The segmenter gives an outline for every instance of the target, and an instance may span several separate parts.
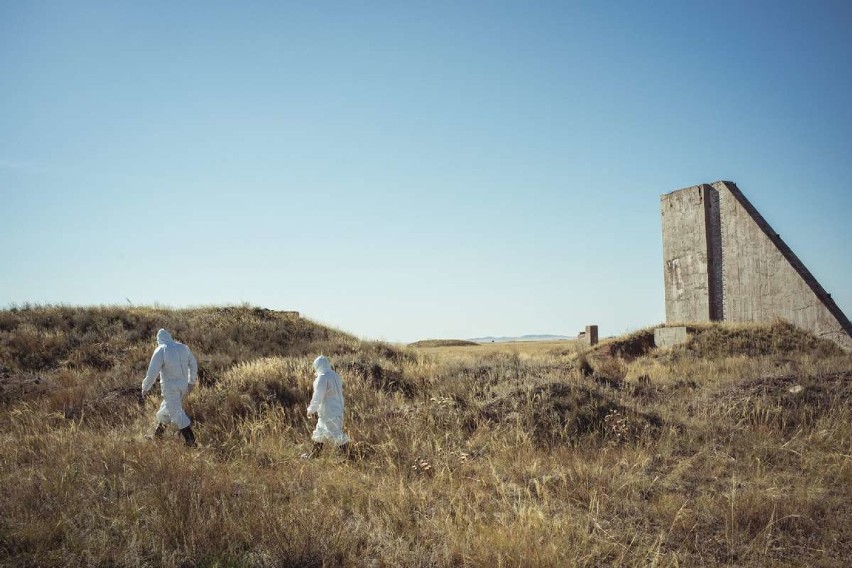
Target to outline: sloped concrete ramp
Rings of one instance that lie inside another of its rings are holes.
[[[830,296],[733,182],[719,181],[678,190],[661,197],[666,308],[667,323],[719,321],[744,322],[770,322],[780,318],[852,350],[852,324]]]

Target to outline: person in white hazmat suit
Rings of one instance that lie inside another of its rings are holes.
[[[191,421],[185,412],[182,405],[183,397],[194,388],[198,373],[197,361],[190,349],[184,344],[173,340],[169,332],[161,328],[156,335],[158,345],[153,354],[145,377],[142,384],[142,392],[143,398],[147,395],[159,374],[163,400],[156,415],[158,424],[153,434],[157,439],[162,437],[168,424],[174,422],[187,445],[196,446],[195,437],[190,426]]]
[[[312,436],[314,444],[312,450],[308,453],[302,454],[302,458],[306,459],[314,457],[321,451],[325,442],[330,442],[345,452],[350,438],[343,432],[344,399],[343,394],[343,383],[341,378],[332,368],[330,363],[326,357],[321,355],[314,360],[313,365],[316,373],[316,377],[313,383],[313,395],[307,410],[308,415],[317,414],[317,424]]]

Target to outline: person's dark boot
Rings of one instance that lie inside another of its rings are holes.
[[[190,425],[184,428],[179,430],[179,432],[185,440],[187,446],[193,447],[197,446],[195,437],[192,431]]]
[[[351,448],[348,442],[339,446],[338,449],[344,456],[347,460],[352,460],[354,457],[351,451]]]
[[[304,453],[299,456],[303,459],[311,459],[319,455],[323,448],[323,443],[315,442],[310,452]]]
[[[158,423],[155,429],[150,433],[146,435],[146,439],[147,438],[151,440],[155,440],[162,439],[164,434],[166,430],[166,424]]]

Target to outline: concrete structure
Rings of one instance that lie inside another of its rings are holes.
[[[684,343],[688,341],[688,329],[684,326],[674,326],[672,327],[666,327],[656,328],[654,331],[654,343],[656,347],[670,347]]]
[[[719,321],[748,322],[768,322],[781,318],[820,336],[831,339],[847,349],[852,349],[852,324],[802,263],[732,182],[720,181],[712,184],[702,184],[661,196],[666,308],[666,321],[672,323]]]
[[[590,346],[597,345],[599,341],[598,338],[598,325],[589,325],[585,327],[585,331],[578,333],[578,340]]]
[[[587,342],[590,346],[594,346],[598,344],[598,325],[588,325],[585,330],[585,334]]]

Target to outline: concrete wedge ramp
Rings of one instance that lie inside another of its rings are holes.
[[[720,321],[743,322],[769,322],[780,318],[833,341],[852,351],[852,324],[840,308],[799,259],[732,181],[719,181],[678,190],[661,196],[666,310],[666,318],[669,323]]]

